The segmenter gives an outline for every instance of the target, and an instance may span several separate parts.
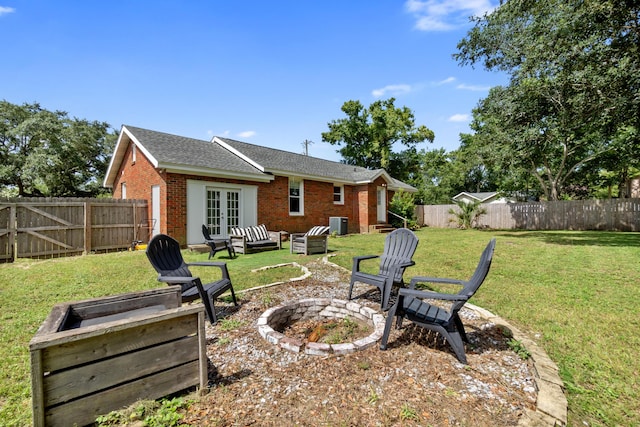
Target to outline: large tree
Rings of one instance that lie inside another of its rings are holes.
[[[348,116],[328,123],[329,131],[322,133],[323,141],[336,145],[344,145],[337,151],[342,155],[344,163],[373,169],[384,168],[395,177],[402,179],[404,175],[401,166],[395,170],[391,169],[393,156],[393,145],[398,142],[413,150],[408,156],[413,157],[416,145],[425,141],[433,142],[434,133],[424,125],[416,126],[413,112],[407,107],[398,108],[394,106],[395,98],[375,101],[367,109],[358,101],[351,100],[344,103],[341,109]],[[401,162],[393,162],[397,165]]]
[[[462,65],[482,64],[486,69],[504,71],[512,77],[508,86],[492,90],[474,112],[474,129],[478,135],[473,144],[495,144],[492,154],[513,168],[523,168],[535,177],[549,199],[557,199],[566,187],[587,176],[586,171],[614,167],[622,179],[638,160],[636,155],[627,156],[629,152],[637,153],[640,143],[637,137],[640,121],[640,3],[631,1],[627,2],[594,0],[547,0],[543,1],[512,0],[503,3],[492,13],[476,19],[474,27],[458,45],[459,52],[455,56]],[[606,159],[619,158],[616,164]]]
[[[21,196],[95,196],[106,191],[100,186],[108,165],[109,158],[115,142],[116,136],[107,123],[68,117],[67,112],[46,110],[37,103],[16,105],[3,100],[0,104],[0,186],[4,194],[15,194]]]

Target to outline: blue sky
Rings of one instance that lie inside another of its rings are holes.
[[[328,130],[328,122],[345,117],[340,108],[346,100],[358,100],[367,107],[376,100],[396,97],[396,107],[406,106],[414,112],[416,122],[435,131],[434,144],[422,144],[419,148],[455,150],[459,145],[459,133],[467,132],[472,110],[492,86],[507,83],[504,75],[461,66],[451,58],[470,26],[467,16],[491,10],[498,2],[491,0],[366,1],[362,0],[286,1],[96,1],[0,0],[0,38],[3,42],[3,64],[0,68],[0,98],[15,104],[38,102],[46,109],[67,111],[71,117],[103,121],[118,129],[124,124],[205,140],[217,135],[302,154],[304,140],[314,141],[309,147],[309,155],[339,161],[338,147],[322,142],[321,133]]]

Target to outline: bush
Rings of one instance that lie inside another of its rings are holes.
[[[477,227],[479,216],[486,214],[486,209],[481,207],[480,201],[472,201],[468,202],[461,200],[460,201],[454,201],[460,210],[456,211],[454,208],[449,209],[449,213],[455,216],[450,222],[457,221],[459,228],[464,229],[474,228]]]
[[[390,211],[397,215],[407,219],[407,228],[413,229],[417,229],[417,224],[415,212],[415,203],[413,194],[401,190],[396,192],[389,205]],[[389,222],[395,227],[404,227],[404,224],[402,220],[394,215],[389,215]]]

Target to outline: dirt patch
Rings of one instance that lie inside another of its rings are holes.
[[[393,328],[387,351],[380,351],[377,346],[347,355],[316,356],[290,352],[267,342],[257,332],[256,321],[266,309],[291,300],[306,298],[328,298],[345,299],[348,289],[349,273],[319,262],[309,267],[313,276],[301,281],[243,294],[238,309],[230,305],[224,308],[222,315],[238,326],[224,329],[224,322],[207,326],[210,391],[189,408],[184,421],[192,425],[231,426],[280,426],[284,425],[335,426],[424,426],[428,425],[503,426],[516,425],[526,409],[535,409],[536,394],[530,363],[521,359],[507,346],[508,339],[500,329],[470,310],[463,309],[460,313],[470,341],[466,348],[469,365],[459,363],[448,345],[439,335],[414,326],[407,322],[400,330]],[[355,302],[379,310],[379,295],[376,290],[365,285],[356,285],[354,295],[361,295]],[[300,324],[295,327],[306,333],[311,326]]]
[[[317,342],[331,344],[346,343],[368,335],[372,332],[373,327],[361,321],[351,319],[347,317],[346,319],[326,320],[307,320],[294,322],[282,330],[285,335],[300,340],[304,343],[313,342]]]

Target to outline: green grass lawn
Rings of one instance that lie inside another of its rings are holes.
[[[492,231],[427,229],[417,231],[420,241],[415,257],[416,265],[407,270],[405,278],[422,275],[468,278],[475,267],[481,252],[491,237],[498,238],[491,272],[472,302],[501,316],[528,334],[543,347],[559,367],[569,402],[569,425],[614,426],[640,425],[640,387],[637,380],[640,364],[637,352],[640,348],[640,235],[636,233]],[[29,425],[31,418],[30,377],[28,343],[54,304],[161,286],[143,252],[122,252],[51,260],[20,260],[15,263],[0,265],[1,342],[0,425]],[[253,268],[296,260],[301,263],[316,258],[289,254],[288,247],[283,250],[240,256],[228,263],[235,290],[239,290],[300,275],[299,270],[289,268],[250,273]],[[329,239],[329,248],[335,255],[331,261],[350,269],[352,256],[380,253],[386,235],[354,235]],[[196,254],[184,251],[187,261],[207,260],[207,254]],[[218,254],[215,260],[226,260],[226,255]],[[367,268],[375,269],[375,260]]]

